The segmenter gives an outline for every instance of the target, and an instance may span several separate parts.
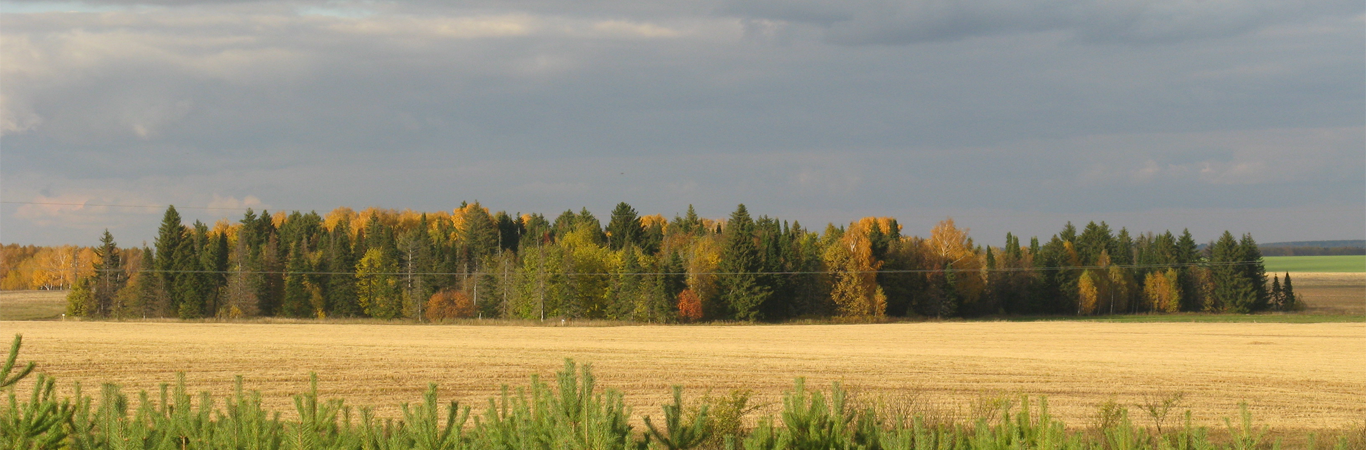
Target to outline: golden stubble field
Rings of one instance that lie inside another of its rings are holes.
[[[350,324],[291,324],[49,321],[45,322],[0,322],[0,333],[25,335],[24,359],[38,361],[42,371],[58,376],[64,387],[79,379],[90,389],[107,380],[124,384],[126,391],[149,390],[185,371],[191,388],[227,395],[235,375],[244,375],[248,388],[262,391],[269,407],[292,412],[290,396],[306,388],[309,372],[318,372],[324,396],[341,396],[351,404],[377,406],[382,415],[397,416],[397,403],[418,401],[428,382],[438,382],[444,396],[481,409],[502,384],[524,385],[532,373],[548,379],[567,357],[593,365],[600,386],[621,389],[637,415],[661,415],[657,405],[666,400],[671,384],[682,384],[690,395],[752,388],[768,413],[777,412],[781,395],[799,375],[820,388],[840,380],[867,399],[879,396],[914,400],[921,407],[966,414],[975,400],[999,394],[1047,395],[1053,412],[1074,426],[1088,426],[1098,404],[1112,398],[1129,406],[1137,421],[1146,422],[1135,406],[1146,397],[1181,391],[1199,423],[1222,428],[1222,418],[1236,416],[1239,401],[1247,401],[1258,422],[1282,431],[1337,428],[1366,418],[1366,324],[994,322],[837,325],[549,327]]]

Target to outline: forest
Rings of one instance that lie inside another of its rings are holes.
[[[565,211],[552,220],[542,215],[493,212],[476,202],[445,212],[428,213],[371,208],[358,212],[342,206],[326,214],[247,211],[239,222],[185,223],[173,205],[167,209],[152,246],[122,249],[107,230],[93,248],[5,247],[5,288],[70,288],[68,314],[96,318],[240,318],[266,316],[302,318],[355,317],[436,321],[464,318],[544,319],[592,319],[641,322],[780,321],[799,319],[881,320],[900,317],[941,318],[1011,315],[1074,315],[1291,310],[1298,304],[1288,274],[1268,280],[1253,236],[1227,233],[1202,248],[1187,231],[1137,234],[1094,221],[1079,229],[1069,222],[1059,232],[1044,240],[1007,234],[1003,247],[978,245],[949,218],[922,237],[905,235],[895,218],[868,217],[817,232],[777,218],[753,217],[743,204],[722,221],[698,217],[691,206],[684,216],[641,215],[626,202],[616,205],[605,225],[586,209]]]

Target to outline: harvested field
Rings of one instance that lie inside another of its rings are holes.
[[[991,322],[852,325],[523,327],[350,324],[141,323],[56,321],[48,322],[0,322],[2,333],[25,335],[24,359],[39,361],[41,371],[57,375],[66,387],[78,379],[89,389],[106,380],[124,384],[126,390],[153,389],[183,370],[192,389],[227,394],[235,374],[245,375],[248,388],[261,390],[272,409],[293,411],[288,396],[306,388],[308,372],[318,372],[324,396],[341,396],[353,404],[380,406],[379,414],[394,416],[397,402],[417,401],[428,382],[438,382],[445,394],[480,409],[501,384],[524,385],[531,373],[548,377],[567,357],[593,365],[600,386],[622,389],[638,414],[657,415],[671,384],[683,384],[692,396],[752,388],[768,414],[795,377],[805,376],[814,387],[840,380],[867,399],[880,397],[910,401],[914,409],[965,416],[980,398],[1023,393],[1048,396],[1053,411],[1075,427],[1090,424],[1097,405],[1111,398],[1129,406],[1139,423],[1148,420],[1134,407],[1146,397],[1183,391],[1184,403],[1204,425],[1222,427],[1222,418],[1236,415],[1239,401],[1247,401],[1257,421],[1282,431],[1331,429],[1361,421],[1366,414],[1366,324],[1180,323]]]
[[[1295,291],[1303,300],[1306,306],[1305,312],[1315,314],[1346,314],[1359,315],[1366,314],[1366,273],[1292,273],[1292,279]]]
[[[66,309],[66,299],[67,291],[53,291],[35,290],[33,291],[0,291],[0,320],[48,320],[60,318]]]

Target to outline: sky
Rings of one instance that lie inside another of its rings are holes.
[[[1366,5],[1358,0],[992,0],[966,1],[578,0],[359,2],[117,1],[0,3],[0,242],[94,245],[105,228],[124,246],[150,242],[167,204],[174,204],[188,220],[239,220],[246,208],[327,212],[339,206],[446,211],[475,200],[495,211],[555,214],[586,207],[602,220],[621,201],[643,213],[674,217],[693,205],[703,217],[724,218],[742,202],[754,214],[794,220],[816,230],[868,216],[895,216],[908,234],[925,236],[936,222],[951,217],[980,243],[1000,245],[1006,232],[1047,238],[1069,222],[1103,221],[1135,232],[1189,229],[1202,242],[1228,231],[1252,234],[1259,242],[1366,238]]]

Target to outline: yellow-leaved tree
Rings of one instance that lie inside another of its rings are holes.
[[[831,299],[835,303],[839,315],[846,317],[874,318],[884,316],[886,311],[886,296],[876,281],[877,271],[883,263],[874,259],[868,234],[870,226],[878,226],[877,222],[859,222],[851,224],[849,230],[839,240],[828,245],[823,255],[831,280]]]
[[[976,250],[966,228],[957,228],[952,217],[940,222],[931,230],[930,237],[921,241],[927,267],[937,271],[929,274],[931,284],[944,284],[942,289],[938,315],[942,316],[958,314],[962,311],[973,311],[985,290],[984,259]]]
[[[1085,269],[1082,273],[1078,281],[1078,315],[1090,315],[1095,313],[1098,304],[1103,294],[1102,278],[1096,276],[1094,272],[1090,269]]]
[[[1158,271],[1151,272],[1145,277],[1144,294],[1152,311],[1174,313],[1180,310],[1180,294],[1176,271],[1172,268],[1164,272]]]
[[[359,303],[362,309],[368,316],[383,319],[391,319],[400,317],[402,310],[401,295],[396,276],[398,269],[395,260],[381,249],[373,248],[367,251],[357,266],[357,293]]]

